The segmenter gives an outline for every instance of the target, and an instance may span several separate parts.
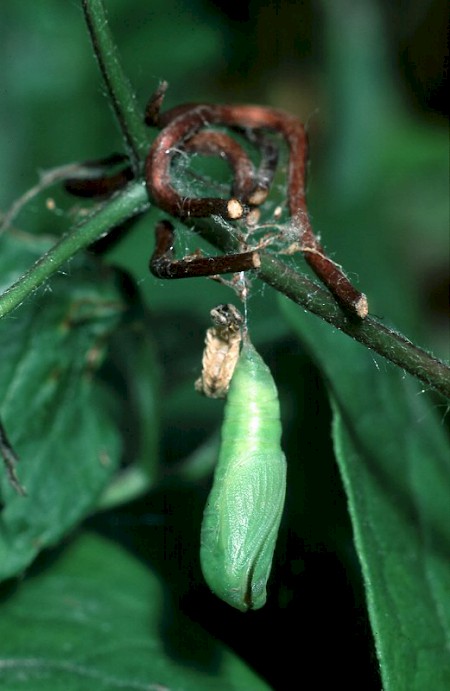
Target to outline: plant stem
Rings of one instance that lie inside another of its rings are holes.
[[[258,272],[259,278],[295,302],[411,374],[425,384],[435,389],[450,399],[450,366],[415,345],[405,337],[397,332],[388,328],[370,315],[363,320],[352,319],[341,309],[329,292],[269,253],[260,251],[261,266]],[[194,228],[209,242],[225,252],[241,250],[238,239],[232,237],[223,226],[203,219],[192,220],[186,219],[184,222]]]
[[[82,6],[94,51],[108,94],[109,99],[117,119],[128,150],[133,170],[137,173],[149,147],[149,135],[144,123],[144,117],[138,105],[134,91],[122,68],[118,55],[118,51],[112,36],[102,0],[82,0]]]
[[[450,369],[446,364],[415,345],[400,334],[388,328],[370,316],[363,320],[355,320],[346,315],[327,291],[270,254],[260,251],[261,267],[258,272],[258,277],[295,302],[411,374],[424,383],[450,398]],[[149,204],[146,188],[142,182],[134,182],[67,234],[45,254],[20,278],[0,296],[0,318],[10,312],[55,272],[79,250],[90,244],[113,227],[146,210]],[[239,239],[232,236],[224,226],[209,219],[186,219],[185,223],[195,227],[196,231],[212,244],[225,252],[239,251]]]
[[[350,319],[337,304],[328,292],[321,287],[313,283],[272,256],[261,254],[261,266],[259,277],[274,288],[308,310],[411,374],[424,383],[450,398],[450,369],[448,365],[415,345],[402,335],[382,324],[377,320],[369,316],[362,320]]]
[[[144,183],[134,182],[94,212],[85,220],[69,231],[24,274],[0,296],[0,318],[6,315],[16,307],[28,296],[54,273],[79,250],[84,248],[116,226],[144,211],[150,205]]]

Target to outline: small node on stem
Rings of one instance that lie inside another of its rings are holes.
[[[248,204],[255,206],[259,206],[265,202],[268,196],[269,190],[264,188],[256,188],[251,194],[248,199]]]
[[[244,214],[244,208],[242,204],[236,199],[230,199],[227,203],[227,212],[229,220],[237,220],[241,218]]]

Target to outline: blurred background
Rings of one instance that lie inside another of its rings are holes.
[[[449,244],[447,109],[447,4],[441,0],[322,0],[315,2],[228,2],[165,0],[104,0],[125,67],[143,106],[161,79],[168,80],[167,107],[188,101],[260,103],[291,111],[307,125],[310,140],[309,203],[313,225],[328,250],[368,296],[373,312],[440,357],[449,357],[448,304]],[[277,689],[286,688],[280,678],[312,675],[316,685],[347,680],[368,690],[381,688],[345,501],[329,438],[330,410],[320,375],[279,314],[276,295],[255,284],[249,304],[250,334],[272,369],[281,391],[285,445],[290,469],[287,510],[280,537],[268,603],[262,611],[245,618],[215,600],[204,587],[198,565],[198,530],[210,479],[206,476],[158,489],[143,499],[91,520],[91,527],[116,537],[160,572],[167,585],[167,607],[161,630],[172,653],[194,665],[206,664],[211,645],[202,630],[227,643]],[[98,158],[123,148],[107,103],[78,2],[3,0],[0,9],[0,212],[5,212],[14,200],[37,182],[39,172],[69,162]],[[139,289],[149,314],[148,338],[155,355],[156,380],[161,396],[157,417],[161,422],[158,462],[167,467],[206,448],[221,422],[222,404],[195,396],[191,385],[198,374],[209,309],[235,297],[229,290],[201,279],[166,285],[150,277],[146,264],[152,248],[152,222],[161,215],[156,210],[144,217],[106,259],[130,274]],[[32,233],[59,235],[70,226],[72,200],[54,188],[33,200],[15,220],[15,226]]]

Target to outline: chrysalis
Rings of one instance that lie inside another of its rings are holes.
[[[266,602],[266,586],[270,573],[274,549],[285,500],[286,470],[285,458],[280,445],[281,432],[280,413],[277,390],[270,371],[249,340],[245,339],[229,390],[222,430],[222,442],[213,484],[204,513],[201,535],[201,565],[205,579],[213,592],[229,604],[243,611],[261,608]]]

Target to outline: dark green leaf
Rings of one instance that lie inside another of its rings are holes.
[[[117,324],[124,307],[110,272],[102,274],[96,262],[79,259],[68,265],[67,275],[59,275],[12,314],[0,321],[0,414],[10,440],[20,460],[17,470],[19,478],[27,493],[27,497],[17,496],[1,468],[1,495],[4,507],[0,517],[0,577],[4,579],[23,570],[40,550],[55,542],[88,512],[117,465],[120,453],[119,436],[109,414],[109,400],[95,379],[95,372],[103,361],[109,336]],[[18,275],[34,261],[39,241],[7,235],[3,239],[0,257],[0,275],[8,274],[11,265]]]
[[[283,309],[294,329],[313,355],[324,374],[328,385],[334,412],[333,435],[336,454],[348,499],[355,541],[363,572],[372,627],[386,691],[416,691],[450,688],[450,664],[448,654],[450,635],[450,601],[448,587],[450,580],[450,452],[442,421],[446,407],[434,409],[427,397],[410,378],[374,356],[360,345],[284,300]]]
[[[84,535],[63,552],[50,571],[26,580],[17,592],[4,603],[0,625],[1,654],[0,659],[0,685],[9,691],[20,689],[46,690],[109,691],[116,688],[122,691],[262,691],[269,688],[236,657],[187,620],[176,636],[182,651],[191,645],[197,656],[191,650],[186,664],[171,657],[161,636],[164,599],[164,592],[156,577],[140,563],[112,544],[94,535]]]
[[[114,478],[103,494],[98,505],[103,509],[122,504],[143,494],[157,482],[159,470],[159,440],[161,397],[159,381],[160,368],[156,355],[152,330],[154,325],[150,320],[144,307],[136,296],[133,307],[129,309],[127,319],[122,328],[111,340],[111,351],[109,362],[108,381],[120,389],[121,406],[118,412],[118,421],[124,441],[124,456],[127,461],[127,467]]]

